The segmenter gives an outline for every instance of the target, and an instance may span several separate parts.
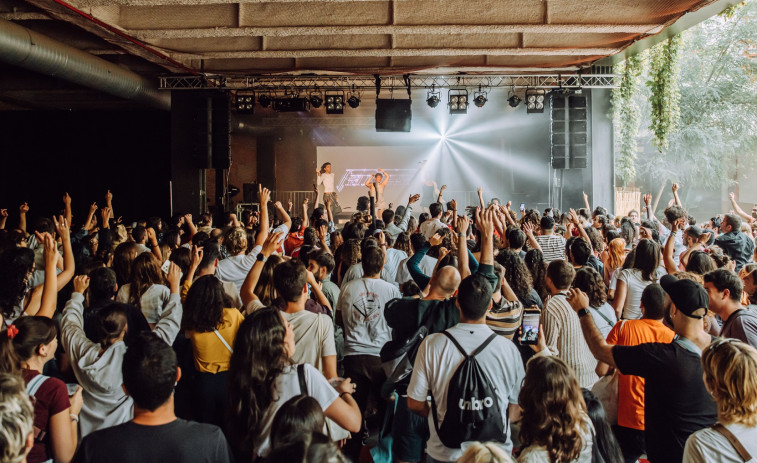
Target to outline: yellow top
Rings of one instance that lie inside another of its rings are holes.
[[[190,339],[193,349],[195,369],[200,372],[213,373],[217,373],[227,371],[229,367],[231,352],[223,343],[213,331],[200,333],[192,331],[187,331],[186,335]],[[216,329],[232,349],[238,329],[244,319],[240,311],[234,308],[227,308],[223,310],[223,317],[220,326]]]

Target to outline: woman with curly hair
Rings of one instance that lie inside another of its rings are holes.
[[[613,308],[607,301],[606,292],[606,288],[602,278],[596,270],[590,267],[586,266],[578,270],[574,278],[572,286],[581,290],[589,296],[589,308],[593,319],[597,327],[602,334],[605,339],[617,321],[617,317]]]
[[[496,259],[497,263],[502,266],[504,272],[504,276],[508,284],[515,294],[523,307],[537,307],[541,309],[543,306],[541,297],[534,288],[533,282],[533,278],[523,259],[516,253],[508,249],[500,251]]]
[[[524,261],[532,279],[534,289],[542,301],[546,301],[550,294],[546,284],[546,272],[547,266],[544,260],[542,251],[537,249],[532,249],[527,252]]]
[[[573,371],[563,360],[552,356],[536,356],[527,363],[524,382],[519,395],[519,404],[522,409],[522,419],[519,437],[523,446],[523,450],[517,460],[520,463],[592,463],[593,436],[594,430],[588,415],[581,388]]]
[[[344,277],[350,267],[361,261],[361,240],[354,238],[350,238],[338,250],[338,258],[335,270],[332,274],[332,280],[340,287]]]
[[[292,365],[291,358],[295,351],[294,328],[277,308],[267,307],[252,313],[241,324],[234,343],[229,372],[228,410],[226,431],[237,461],[251,461],[253,456],[266,457],[271,449],[270,434],[273,420],[279,408],[291,398],[303,394],[314,397],[326,416],[348,431],[356,433],[361,429],[362,418],[357,404],[352,397],[354,386],[348,378],[341,382],[335,389],[317,369],[310,364]]]
[[[222,282],[213,275],[205,275],[196,279],[188,291],[184,306],[182,325],[192,346],[194,365],[197,375],[194,384],[194,402],[199,406],[198,417],[199,421],[219,425],[223,425],[224,409],[228,379],[228,372],[232,346],[238,330],[244,318],[238,309],[234,308],[230,297],[226,294]]]

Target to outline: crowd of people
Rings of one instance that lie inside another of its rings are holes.
[[[47,218],[43,213],[27,225],[28,203],[20,205],[17,226],[9,226],[7,209],[0,212],[0,462],[290,461],[295,462],[457,462],[592,463],[753,461],[757,454],[757,266],[753,228],[757,220],[739,208],[732,195],[733,211],[699,223],[685,210],[674,184],[672,202],[657,219],[650,194],[643,197],[644,209],[615,217],[602,207],[591,208],[586,194],[581,209],[514,210],[494,199],[464,206],[443,199],[444,185],[429,198],[416,194],[394,209],[382,196],[389,176],[382,170],[365,182],[370,191],[350,217],[334,215],[339,203],[330,164],[316,171],[325,194],[300,205],[272,203],[269,189],[259,188],[259,210],[235,214],[143,218],[130,223],[114,215],[113,195],[107,191],[104,208],[92,204],[83,220],[73,217],[71,196],[63,195],[63,215]]]

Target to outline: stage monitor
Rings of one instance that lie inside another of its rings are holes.
[[[376,122],[376,132],[410,132],[412,115],[411,106],[411,100],[407,99],[380,99],[376,98],[376,110],[375,114]]]

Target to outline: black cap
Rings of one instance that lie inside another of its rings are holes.
[[[706,314],[709,306],[709,298],[705,289],[695,281],[687,279],[679,279],[672,275],[665,275],[660,279],[660,284],[670,297],[676,308],[690,318],[699,319],[703,318]]]

